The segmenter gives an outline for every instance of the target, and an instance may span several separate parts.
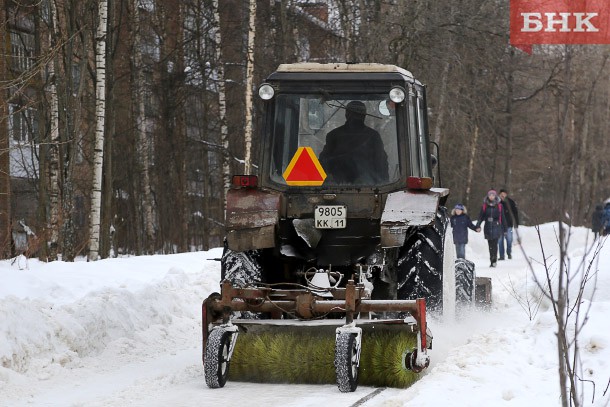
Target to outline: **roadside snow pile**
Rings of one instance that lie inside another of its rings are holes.
[[[30,259],[27,270],[14,270],[8,262],[1,262],[0,277],[4,291],[10,291],[9,285],[15,294],[0,296],[0,381],[9,374],[8,370],[20,373],[35,372],[39,378],[51,374],[56,368],[78,366],[80,358],[98,355],[111,347],[124,347],[123,352],[136,352],[139,344],[173,340],[200,330],[200,303],[218,284],[218,265],[208,259],[220,254],[215,252],[182,255],[186,269],[167,264],[167,256],[148,256],[98,261],[94,264],[79,262],[71,263],[55,262],[47,264]],[[172,264],[179,263],[180,255],[175,255]]]

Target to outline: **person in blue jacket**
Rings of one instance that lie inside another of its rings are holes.
[[[465,247],[468,242],[468,228],[478,232],[476,227],[467,213],[466,207],[459,202],[452,210],[450,220],[453,231],[453,236],[457,258],[461,258],[465,259]]]

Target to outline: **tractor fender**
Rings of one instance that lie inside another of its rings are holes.
[[[445,188],[432,188],[429,190],[404,190],[395,192],[388,194],[382,214],[380,228],[381,246],[385,248],[396,247],[401,247],[404,243],[408,229],[411,227],[430,225],[434,221],[439,205],[449,193],[449,190]]]
[[[230,189],[227,193],[226,223],[228,248],[235,251],[242,251],[274,247],[276,238],[276,227],[279,221],[280,198],[279,194],[258,189],[243,188],[239,189]]]

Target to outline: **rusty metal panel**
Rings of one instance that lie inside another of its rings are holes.
[[[398,191],[388,195],[381,219],[382,225],[424,226],[430,224],[434,221],[437,210],[439,198],[439,194],[431,191],[420,191],[416,192],[410,191]]]
[[[275,246],[275,224],[263,227],[246,229],[241,229],[229,230],[227,234],[227,241],[229,249],[236,251],[243,251],[257,249],[270,248]]]
[[[405,240],[407,231],[409,227],[418,226],[425,226],[431,224],[435,218],[440,197],[446,194],[444,189],[434,189],[429,191],[411,191],[407,190],[390,193],[387,198],[381,219],[381,226],[380,230],[381,242],[382,247],[399,247],[403,245]]]
[[[232,189],[227,192],[227,202],[226,225],[228,230],[258,228],[277,224],[279,219],[280,195],[263,191],[256,189]]]
[[[243,189],[230,189],[227,194],[227,209],[226,216],[227,238],[228,245],[231,250],[241,251],[274,247],[276,234],[275,228],[279,221],[280,200],[281,198],[279,194],[256,189],[241,188]]]

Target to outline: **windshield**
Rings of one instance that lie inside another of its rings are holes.
[[[272,152],[271,179],[275,182],[288,185],[329,186],[339,185],[348,186],[377,186],[391,183],[399,179],[400,167],[397,140],[396,114],[393,102],[389,100],[387,94],[372,94],[356,97],[352,94],[324,94],[281,94],[276,97]]]

